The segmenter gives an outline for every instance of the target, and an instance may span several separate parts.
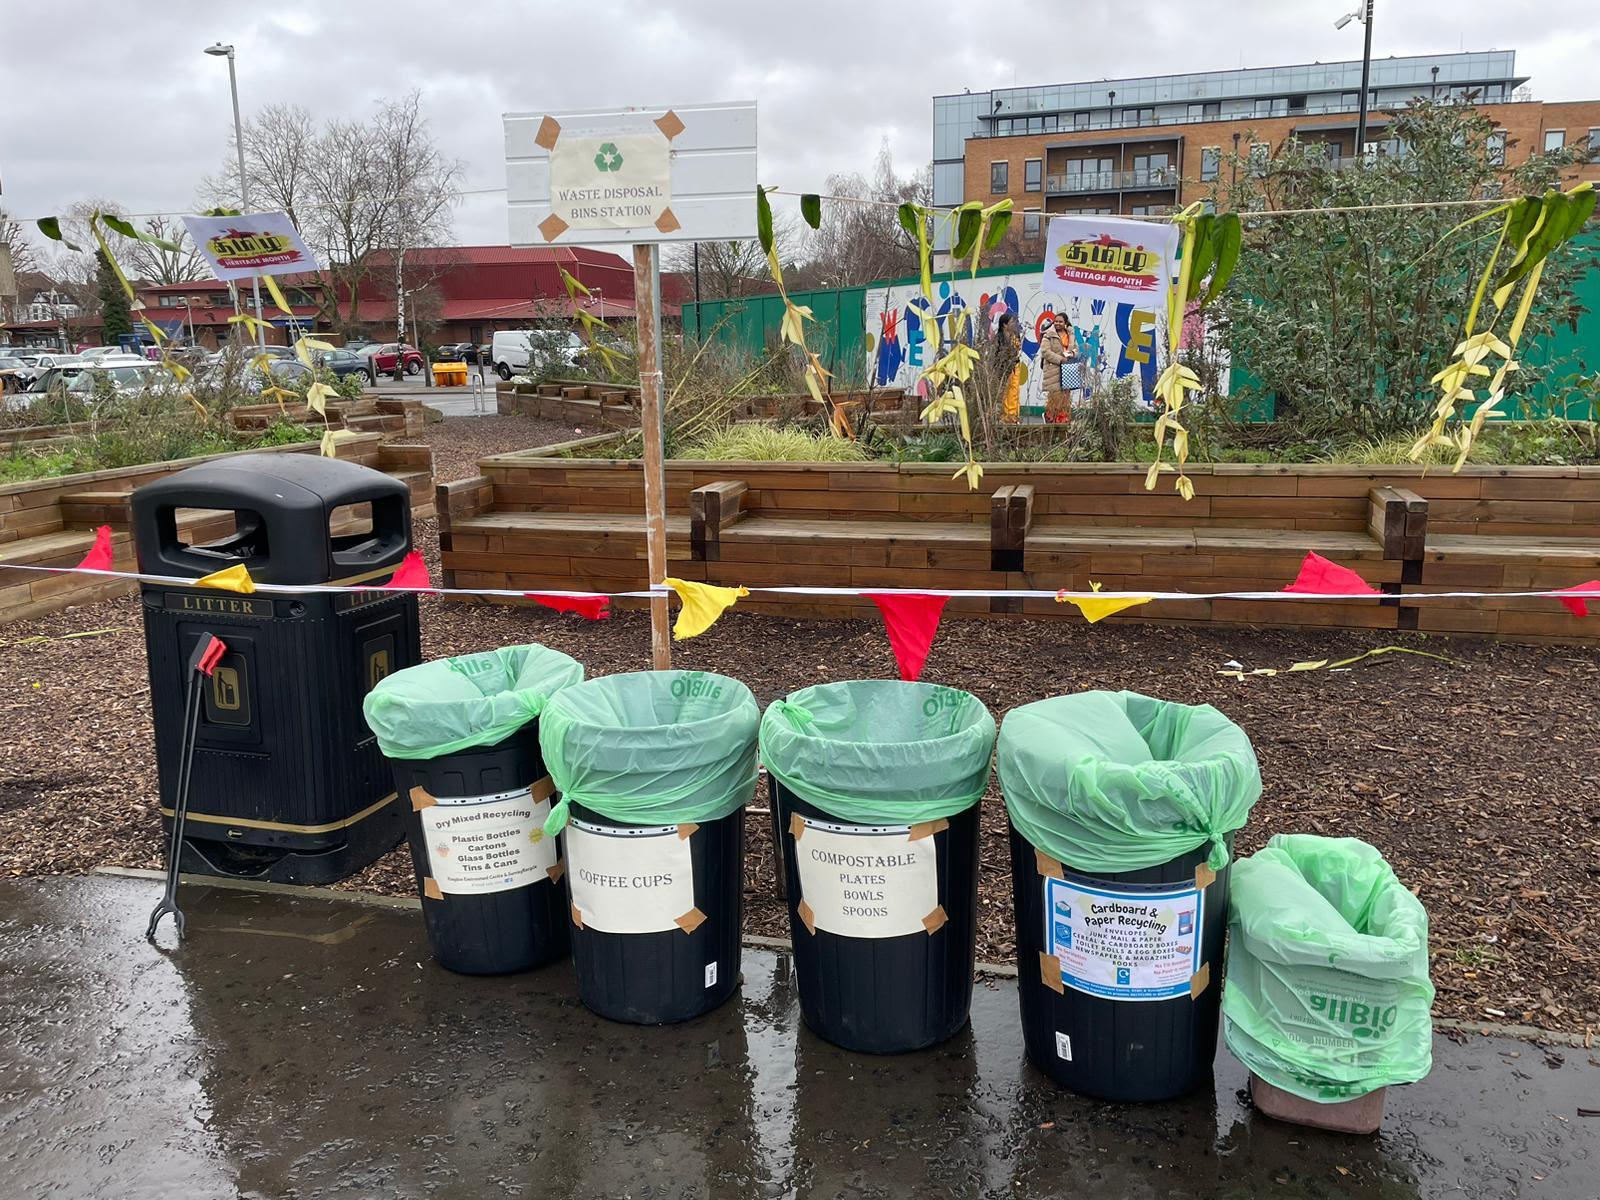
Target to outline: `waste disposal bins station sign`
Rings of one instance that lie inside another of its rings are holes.
[[[509,237],[513,246],[633,244],[645,488],[647,561],[652,586],[666,578],[665,501],[661,413],[659,245],[671,241],[729,241],[755,238],[756,103],[754,101],[541,113],[513,113],[504,115]],[[660,671],[671,666],[667,603],[662,593],[651,599],[653,666]]]

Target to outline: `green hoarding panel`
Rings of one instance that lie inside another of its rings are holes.
[[[790,299],[798,306],[811,308],[813,320],[806,326],[807,343],[834,377],[836,390],[856,385],[865,368],[865,286],[839,289],[793,292]],[[781,296],[770,294],[690,303],[683,306],[683,329],[689,338],[707,338],[751,356],[775,354],[781,345],[780,329],[784,308]]]

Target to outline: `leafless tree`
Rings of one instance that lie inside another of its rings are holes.
[[[252,206],[262,211],[285,211],[304,232],[300,211],[312,192],[311,177],[321,138],[311,113],[300,105],[270,104],[244,124],[245,167],[249,178]],[[210,206],[237,208],[241,197],[237,161],[230,136],[230,152],[221,170],[202,184],[201,195]]]
[[[0,322],[13,320],[10,306],[18,300],[20,293],[19,278],[37,269],[37,257],[33,246],[27,238],[21,223],[10,216],[4,209],[0,209]]]
[[[674,243],[665,253],[665,268],[692,280],[696,267],[696,249],[698,245],[699,296],[703,300],[714,300],[772,292],[774,288],[764,253],[758,240],[745,240]],[[774,244],[786,274],[803,246],[800,223],[790,214],[778,211],[774,216]]]
[[[137,225],[142,231],[172,243],[177,249],[171,250],[149,243],[112,236],[113,250],[124,269],[131,278],[162,285],[184,283],[209,278],[211,273],[205,259],[195,246],[181,220],[157,216]]]
[[[826,182],[827,199],[822,202],[822,224],[811,239],[805,281],[812,286],[831,287],[852,286],[916,272],[918,261],[916,241],[899,224],[897,207],[904,202],[926,205],[931,201],[931,176],[928,167],[904,178],[896,173],[890,148],[885,139],[878,152],[869,178],[857,173],[831,175]]]

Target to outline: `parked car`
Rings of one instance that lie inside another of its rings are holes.
[[[423,355],[414,347],[408,344],[385,343],[372,346],[362,351],[362,356],[371,361],[377,373],[393,373],[398,358],[402,361],[405,374],[412,376],[419,375],[426,365]]]
[[[86,347],[78,351],[78,356],[86,360],[92,360],[111,355],[122,356],[128,353],[119,345],[100,345],[102,346]]]
[[[346,342],[342,348],[359,357],[364,358],[369,350],[381,344],[369,339],[354,339]]]
[[[9,390],[19,390],[26,385],[22,378],[31,371],[21,358],[7,355],[0,355],[0,391]]]
[[[501,379],[508,380],[515,374],[527,368],[531,357],[531,347],[537,343],[542,344],[545,339],[555,339],[555,352],[560,354],[568,366],[576,366],[585,348],[583,341],[576,333],[568,332],[563,335],[559,330],[530,330],[495,331],[491,348],[491,361]]]
[[[343,348],[322,352],[317,361],[319,366],[325,368],[341,378],[348,375],[360,375],[370,377],[370,370],[366,358]]]
[[[476,346],[471,343],[464,343],[445,344],[438,346],[433,353],[432,358],[434,362],[471,362],[476,360]]]
[[[135,393],[172,377],[164,370],[141,360],[126,361],[131,356],[120,356],[125,360],[104,365],[94,362],[72,364],[51,368],[43,373],[27,390],[30,395],[45,394],[58,390],[76,394],[94,393],[98,387],[109,387],[123,393]]]

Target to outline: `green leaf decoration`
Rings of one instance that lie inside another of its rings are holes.
[[[1202,306],[1211,302],[1225,287],[1238,263],[1242,246],[1242,225],[1238,213],[1227,213],[1217,218],[1213,231],[1214,260],[1211,283],[1201,300]]]
[[[914,241],[919,239],[922,222],[915,205],[907,201],[898,206],[898,219],[901,226],[904,230]]]
[[[808,192],[800,197],[800,208],[803,219],[811,229],[816,230],[820,228],[821,214],[820,195]]]
[[[1216,218],[1211,214],[1202,214],[1194,220],[1193,261],[1189,269],[1186,301],[1193,301],[1199,293],[1205,276],[1214,264],[1217,246],[1216,233]]]
[[[173,242],[139,230],[126,220],[109,213],[101,213],[101,220],[108,227],[125,237],[150,244],[171,252],[177,252],[180,248]]]
[[[1013,213],[1008,210],[993,213],[982,245],[982,252],[989,252],[996,248],[1003,239],[1012,220]]]
[[[51,216],[37,219],[36,226],[43,235],[51,240],[60,242],[68,248],[82,253],[82,248],[67,240],[61,230],[59,218]]]
[[[958,259],[967,257],[971,252],[980,232],[983,222],[981,211],[974,208],[964,207],[959,211],[956,238],[953,249],[953,256]]]
[[[758,184],[756,191],[757,222],[758,236],[763,251],[770,256],[773,252],[774,242],[772,211],[764,188]]]

